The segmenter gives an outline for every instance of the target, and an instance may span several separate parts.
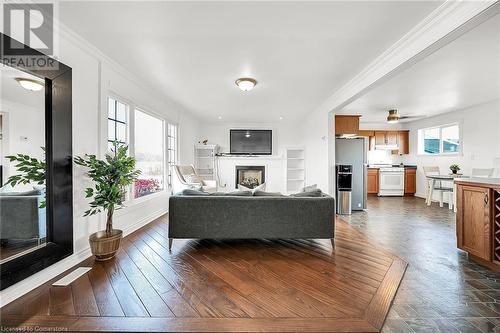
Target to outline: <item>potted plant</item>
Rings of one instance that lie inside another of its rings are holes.
[[[75,157],[74,161],[78,165],[83,166],[88,168],[87,174],[94,183],[94,187],[85,188],[85,194],[86,198],[92,198],[90,205],[90,209],[85,212],[84,216],[94,215],[99,213],[104,210],[107,215],[106,229],[95,233],[89,236],[89,241],[92,253],[97,260],[107,260],[113,258],[119,249],[123,234],[122,230],[113,228],[113,215],[116,210],[122,208],[127,186],[132,184],[136,180],[141,171],[135,169],[136,161],[134,157],[128,156],[128,146],[115,141],[113,150],[111,154],[106,154],[104,160],[97,159],[95,155],[86,155],[83,157]]]
[[[10,185],[14,187],[19,184],[32,184],[34,189],[44,194],[46,177],[46,164],[44,160],[35,158],[24,154],[18,154],[5,157],[11,162],[17,162],[15,167],[20,173],[9,177],[6,182],[6,185]],[[46,201],[44,197],[40,204],[39,208],[46,208]],[[41,148],[45,153],[45,148]]]
[[[453,165],[449,165],[451,166],[449,167],[453,174],[457,174],[457,173],[460,169],[459,165],[457,164],[451,164]]]

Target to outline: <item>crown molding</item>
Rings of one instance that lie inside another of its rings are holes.
[[[500,0],[476,1],[464,1],[448,0],[436,9],[360,72],[323,102],[314,112],[325,113],[338,110],[350,103],[370,89],[394,76],[418,61],[426,57],[494,15],[500,12]]]

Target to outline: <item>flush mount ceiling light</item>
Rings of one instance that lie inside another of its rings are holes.
[[[43,89],[44,87],[44,83],[36,80],[25,78],[15,78],[16,81],[24,88],[31,91],[39,91]]]
[[[253,89],[257,83],[257,82],[255,79],[246,77],[244,78],[240,78],[235,81],[235,84],[243,91],[249,91]]]
[[[396,109],[391,109],[393,110],[389,110],[389,115],[387,117],[387,123],[391,124],[398,123],[400,118],[400,117]]]

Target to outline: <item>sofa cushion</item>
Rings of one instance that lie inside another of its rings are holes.
[[[289,197],[322,197],[322,191],[319,189],[315,189],[317,190],[314,190],[306,192],[301,192],[289,195],[291,196]]]
[[[254,192],[253,191],[253,196],[259,196],[261,197],[265,196],[278,197],[283,197],[284,195],[282,193],[278,192],[267,192],[259,190],[258,190]]]
[[[209,194],[209,193],[197,190],[189,189],[185,189],[180,192],[179,192],[174,195],[189,196],[208,196]]]

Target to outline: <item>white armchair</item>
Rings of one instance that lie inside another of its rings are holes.
[[[214,180],[204,180],[197,174],[195,169],[193,165],[174,165],[172,172],[172,192],[175,193],[180,192],[185,189],[194,189],[201,188],[204,192],[212,193],[217,191],[217,182]]]

